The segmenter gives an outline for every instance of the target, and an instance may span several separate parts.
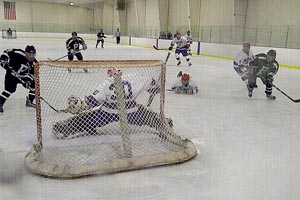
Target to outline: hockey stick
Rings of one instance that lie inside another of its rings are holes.
[[[278,88],[278,87],[273,84],[271,85],[274,87],[285,96],[295,103],[299,103],[300,101],[300,99],[296,99],[296,100],[292,98],[284,92]]]
[[[147,107],[150,107],[151,104],[156,94],[157,93],[151,93],[148,99],[147,103]],[[166,64],[171,54],[169,51],[168,54],[165,60],[165,64]],[[160,81],[161,77],[161,75],[160,75],[157,81]]]
[[[63,58],[67,57],[69,54],[68,52],[68,54],[53,60],[54,59],[46,58],[50,61],[58,61],[62,59]],[[74,55],[84,49],[80,49],[78,51],[74,51],[73,53],[70,54]]]
[[[42,97],[40,95],[41,100],[42,100],[53,110],[58,113],[69,113],[69,110],[67,109],[62,109],[60,110],[55,108],[47,101]]]
[[[11,74],[17,78],[23,85],[26,89],[28,89],[32,91],[35,91],[35,88],[33,88],[26,84],[25,81],[24,81],[20,78],[18,73],[16,71],[12,70],[11,69]]]
[[[153,47],[155,50],[170,50],[167,48],[157,48],[154,44]]]

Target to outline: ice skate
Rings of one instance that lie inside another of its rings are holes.
[[[266,96],[268,99],[275,100],[276,98],[276,97],[270,94],[266,94]]]
[[[34,103],[30,101],[28,97],[26,97],[26,105],[25,103],[26,107],[29,107],[36,108],[36,104],[34,104]]]
[[[188,63],[189,68],[191,66],[193,65],[190,63]]]
[[[85,70],[83,71],[87,73],[88,72],[87,68],[82,69]]]
[[[68,68],[68,72],[71,72],[71,68]]]
[[[248,96],[251,97],[252,97],[252,91],[248,91]]]

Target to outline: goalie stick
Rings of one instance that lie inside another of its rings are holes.
[[[42,97],[40,95],[41,100],[42,100],[53,110],[58,113],[69,113],[69,111],[66,107],[66,109],[62,109],[60,110],[55,108],[46,100]]]
[[[155,50],[169,50],[169,48],[157,48],[154,44],[153,47]]]
[[[157,93],[151,93],[147,102],[147,107],[150,107],[151,104],[156,94]],[[169,51],[168,54],[165,60],[165,64],[166,64],[171,54]],[[160,81],[161,77],[161,75],[160,75],[157,81]]]
[[[45,102],[51,109],[58,113],[70,113],[75,115],[76,114],[84,113],[96,110],[101,108],[103,104],[102,103],[98,106],[85,110],[79,113],[75,113],[71,112],[68,108],[64,109],[57,109],[52,106],[49,102],[42,97],[40,95],[41,100]]]
[[[295,103],[299,103],[300,101],[300,99],[296,99],[296,100],[292,98],[280,89],[276,86],[273,84],[271,85],[274,87],[285,96]]]

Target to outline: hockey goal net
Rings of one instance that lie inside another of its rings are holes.
[[[49,177],[72,178],[96,174],[101,174],[140,169],[150,167],[184,162],[196,156],[197,152],[192,142],[188,139],[183,139],[174,133],[172,120],[164,116],[165,82],[166,67],[164,61],[152,60],[133,60],[131,61],[42,61],[35,68],[36,83],[37,123],[37,144],[32,147],[25,157],[25,164],[27,169],[34,173]]]
[[[16,30],[2,30],[2,38],[5,39],[17,39],[17,37]]]

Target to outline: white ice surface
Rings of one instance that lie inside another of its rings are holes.
[[[174,55],[172,53],[167,66],[167,79],[166,88],[170,88],[174,82],[178,71],[189,72],[198,85],[199,93],[191,96],[174,94],[166,91],[166,116],[173,119],[176,133],[193,141],[198,151],[197,157],[190,161],[182,164],[121,173],[96,176],[72,180],[63,180],[49,179],[34,175],[25,170],[23,163],[25,155],[31,146],[36,143],[36,133],[35,110],[25,107],[25,97],[28,91],[19,86],[16,92],[9,98],[4,107],[5,112],[0,117],[0,200],[15,199],[27,200],[40,199],[83,199],[144,200],[149,199],[168,200],[190,200],[194,199],[217,200],[300,200],[300,105],[292,102],[280,93],[274,89],[273,94],[278,98],[274,101],[267,100],[264,93],[265,86],[259,81],[252,98],[248,98],[246,88],[232,68],[232,61],[199,56],[191,57],[192,67],[177,67]],[[95,41],[87,41],[88,49],[83,52],[84,59],[165,59],[167,52],[129,46],[105,43],[105,49],[95,49]],[[57,58],[66,54],[64,40],[28,39],[6,40],[0,39],[0,51],[9,48],[23,48],[28,44],[34,44],[37,50],[37,59]],[[275,84],[294,98],[300,98],[300,70],[287,69],[281,68],[275,78]],[[0,68],[0,89],[2,92],[5,71]],[[186,63],[182,58],[182,64]]]

